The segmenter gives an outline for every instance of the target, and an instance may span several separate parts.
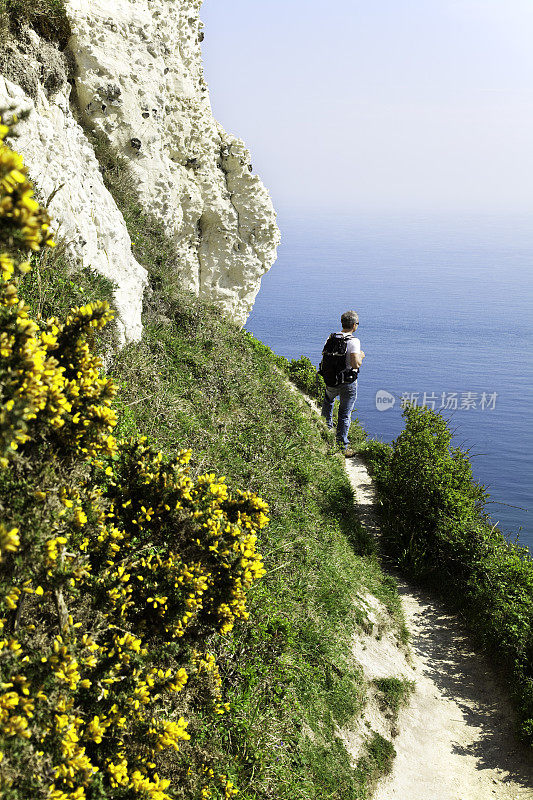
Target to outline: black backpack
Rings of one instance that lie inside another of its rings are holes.
[[[359,370],[350,367],[346,367],[346,359],[347,343],[348,339],[352,338],[351,334],[346,336],[341,333],[331,333],[324,346],[322,353],[322,359],[318,371],[323,378],[326,386],[337,386],[346,383],[353,383],[357,378]]]

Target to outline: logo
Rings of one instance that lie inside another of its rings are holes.
[[[385,390],[377,390],[375,398],[376,409],[379,411],[385,411],[393,408],[396,401],[396,399],[392,394]]]

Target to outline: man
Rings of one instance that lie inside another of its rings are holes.
[[[351,421],[351,416],[357,396],[357,373],[362,364],[365,354],[361,349],[360,340],[353,335],[359,326],[358,314],[354,311],[347,311],[341,315],[342,332],[329,336],[324,349],[322,366],[327,358],[326,354],[330,341],[333,349],[340,343],[341,354],[345,350],[344,361],[342,355],[329,358],[331,364],[337,358],[342,370],[335,379],[331,379],[331,371],[323,370],[326,374],[326,389],[321,413],[324,417],[329,428],[333,427],[332,415],[335,398],[339,396],[339,409],[336,436],[337,441],[343,450],[346,457],[352,457],[356,452],[348,446],[348,433]]]

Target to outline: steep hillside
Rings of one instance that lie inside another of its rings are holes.
[[[357,520],[343,462],[322,422],[288,386],[282,359],[178,284],[173,245],[156,219],[141,214],[126,165],[101,149],[104,174],[132,228],[138,260],[148,272],[142,339],[114,352],[106,298],[112,299],[114,286],[89,270],[72,273],[63,247],[39,250],[48,236],[47,215],[34,201],[19,158],[2,146],[2,236],[1,331],[0,590],[4,638],[0,640],[2,795],[10,800],[42,797],[53,800],[249,798],[363,800],[395,756],[391,741],[362,720],[371,688],[352,652],[352,638],[359,629],[372,630],[370,597],[380,598],[383,611],[378,637],[386,630],[400,648],[405,641],[395,583],[381,574],[372,543]],[[343,742],[344,730],[360,728],[360,749],[350,757]],[[103,376],[93,353],[95,346],[105,355],[109,376]],[[29,246],[34,250],[29,263],[16,255]]]

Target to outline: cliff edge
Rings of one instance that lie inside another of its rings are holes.
[[[28,113],[18,126],[17,150],[23,155],[38,190],[48,204],[70,262],[75,266],[91,267],[114,282],[122,341],[140,339],[142,299],[147,273],[134,257],[123,217],[105,186],[87,129],[106,142],[128,164],[141,207],[163,223],[176,248],[181,285],[220,306],[229,318],[243,325],[251,309],[263,275],[273,264],[280,236],[269,194],[252,168],[244,142],[226,133],[213,117],[201,62],[202,23],[199,18],[201,0],[70,0],[66,4],[69,28],[62,41],[50,41],[46,34],[24,26],[4,44],[0,65],[0,106]]]

